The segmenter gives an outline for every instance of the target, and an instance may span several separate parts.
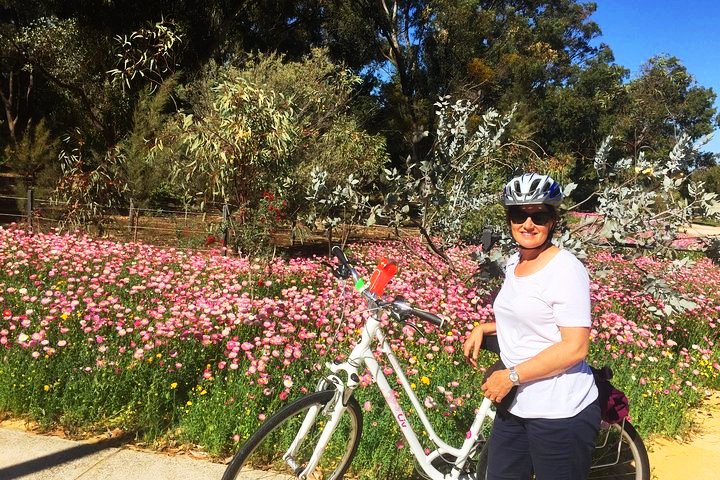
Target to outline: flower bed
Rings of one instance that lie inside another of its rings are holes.
[[[354,342],[366,312],[350,286],[340,288],[321,258],[276,259],[268,263],[133,244],[122,244],[71,235],[28,235],[20,229],[0,229],[0,304],[3,313],[0,322],[0,411],[25,416],[47,427],[59,426],[70,432],[121,428],[138,432],[148,440],[198,444],[216,455],[228,453],[284,402],[314,388],[328,359],[343,357]],[[697,403],[705,388],[717,388],[720,376],[717,345],[720,271],[706,260],[670,273],[667,264],[644,258],[629,261],[601,252],[587,261],[591,271],[606,271],[592,283],[594,317],[592,362],[613,365],[616,383],[631,397],[631,418],[642,432],[676,433],[685,428],[687,407]],[[442,332],[430,328],[424,338],[408,327],[388,325],[389,336],[414,386],[443,437],[459,442],[479,400],[480,372],[473,371],[462,359],[461,344],[472,324],[492,319],[491,299],[479,295],[469,282],[477,266],[470,259],[470,248],[450,251],[460,275],[451,274],[435,256],[415,254],[421,246],[394,242],[378,242],[351,247],[363,275],[383,256],[399,259],[399,272],[387,293],[403,295],[414,305],[444,315],[450,322]],[[402,477],[411,464],[394,422],[366,374],[357,393],[365,412],[365,428],[357,465],[372,465],[365,475],[376,478]],[[644,276],[650,273],[692,297],[697,306],[684,314],[663,318],[653,315],[647,306],[663,307],[643,290]]]

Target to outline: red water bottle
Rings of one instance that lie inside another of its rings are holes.
[[[395,274],[397,270],[397,265],[386,258],[383,258],[378,264],[370,279],[370,283],[369,290],[378,296],[382,295],[386,286],[390,280]]]

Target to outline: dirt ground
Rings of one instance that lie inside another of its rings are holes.
[[[707,480],[720,478],[720,392],[710,392],[701,406],[694,414],[694,425],[693,432],[685,439],[655,437],[646,441],[649,452],[652,476],[652,480],[681,480],[690,479]]]

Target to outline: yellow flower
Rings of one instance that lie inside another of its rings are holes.
[[[49,391],[51,387],[50,386],[46,384],[43,388],[45,392]]]
[[[68,313],[64,313],[60,315],[61,319],[65,320],[69,317]]]
[[[200,393],[200,395],[206,395],[207,393],[207,392],[204,388]]]
[[[176,383],[178,382],[172,382],[170,385],[170,389],[176,389],[178,384]]]
[[[194,403],[190,400],[188,400],[186,403],[187,406],[190,406]]]
[[[430,379],[426,376],[422,376],[420,379],[421,383],[428,385],[430,383]]]
[[[416,389],[416,385],[415,383],[411,383],[410,386],[412,390],[415,390]]]

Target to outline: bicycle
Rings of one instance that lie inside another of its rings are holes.
[[[401,296],[387,302],[368,288],[347,259],[341,248],[336,246],[331,250],[339,262],[333,273],[341,280],[352,278],[358,291],[367,301],[369,310],[374,313],[361,329],[361,338],[345,361],[328,362],[329,374],[319,382],[315,391],[292,402],[267,419],[241,446],[228,465],[222,480],[274,478],[326,479],[337,480],[346,474],[360,441],[362,426],[362,410],[353,393],[360,381],[358,373],[367,368],[390,409],[423,476],[432,480],[480,480],[485,478],[488,433],[495,414],[492,402],[484,398],[461,446],[454,448],[437,435],[390,346],[382,329],[379,312],[386,310],[395,321],[406,322],[413,316],[438,327],[443,327],[443,319],[431,313],[412,307]],[[647,452],[640,436],[628,420],[617,424],[602,424],[598,437],[591,478],[649,480],[650,472]],[[426,453],[382,370],[371,345],[376,340],[381,352],[389,362],[427,435],[436,448]]]

